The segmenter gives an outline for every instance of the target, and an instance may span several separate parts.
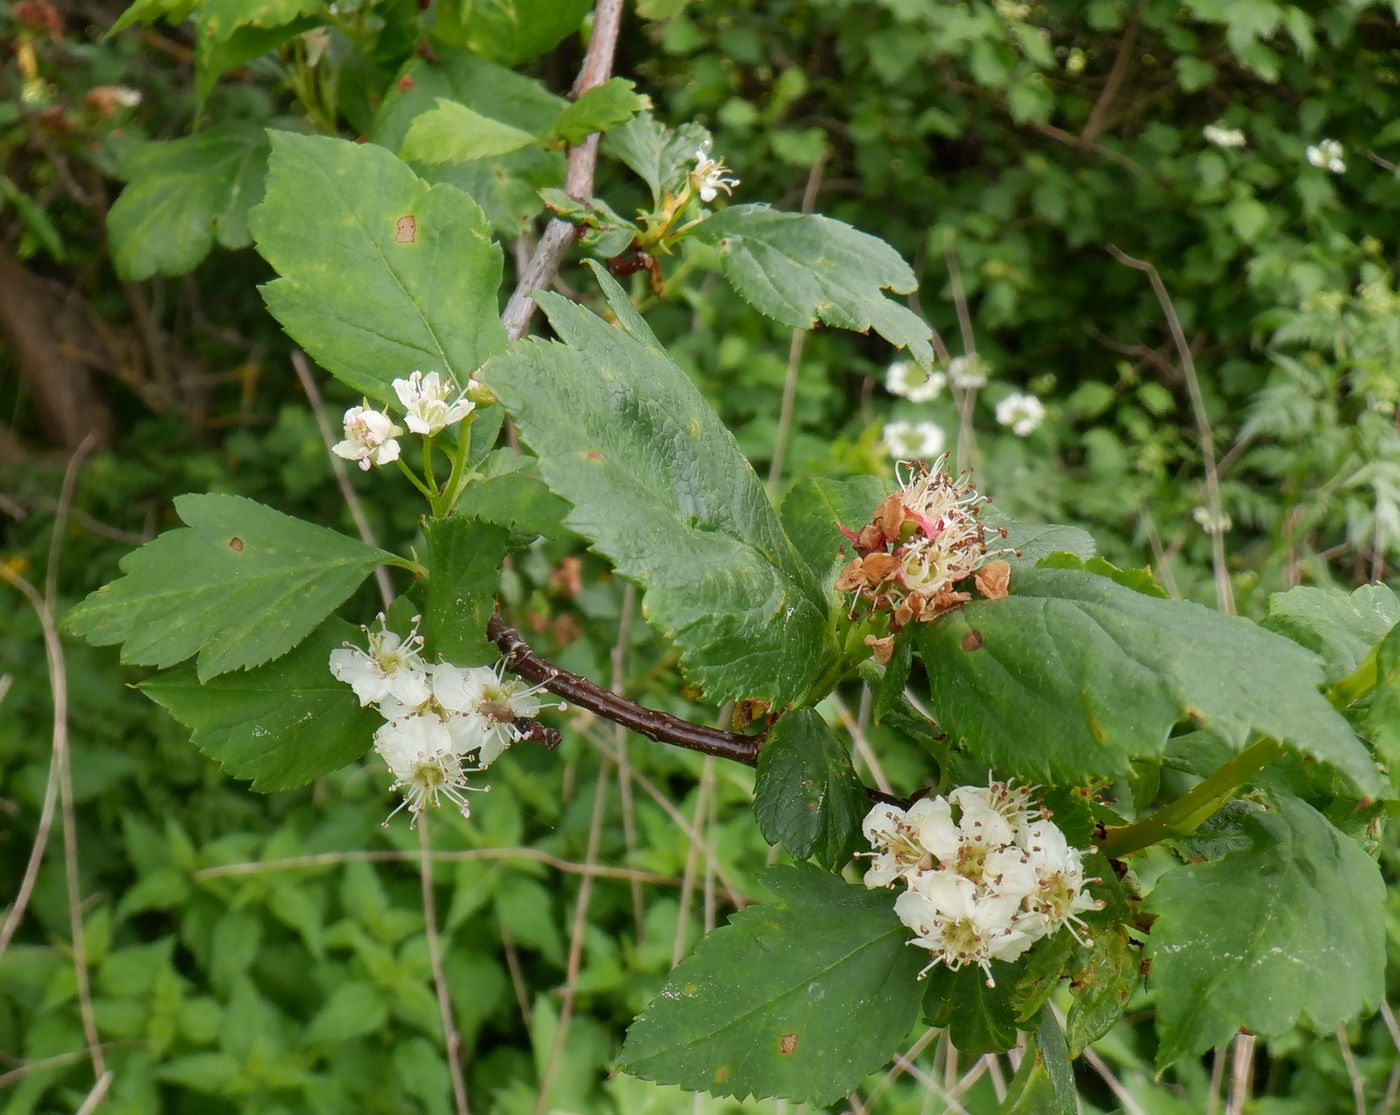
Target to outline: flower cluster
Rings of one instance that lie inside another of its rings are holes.
[[[990,962],[1015,960],[1039,940],[1065,927],[1081,945],[1090,945],[1080,913],[1103,905],[1086,894],[1082,863],[1080,850],[1069,847],[1063,833],[1039,810],[1032,809],[1029,790],[993,780],[987,787],[960,787],[945,797],[921,798],[907,809],[878,803],[865,818],[862,830],[874,849],[864,885],[892,888],[902,881],[906,887],[895,900],[895,910],[902,923],[916,934],[911,943],[928,951],[932,957],[920,976],[939,963],[953,970],[975,963],[986,973],[988,987],[994,985]]]
[[[1032,395],[1019,393],[1013,393],[1000,401],[995,408],[996,419],[999,425],[1011,428],[1013,433],[1019,437],[1026,437],[1040,425],[1045,416],[1045,408],[1039,399]]]
[[[696,167],[691,173],[692,182],[702,202],[707,203],[713,202],[721,190],[727,195],[732,194],[733,188],[740,184],[740,179],[725,176],[729,169],[722,158],[711,158],[708,139],[695,153]]]
[[[1223,148],[1243,148],[1247,144],[1247,139],[1243,131],[1217,122],[1203,127],[1202,134],[1206,141],[1215,146]]]
[[[523,735],[515,721],[532,717],[541,709],[540,686],[527,686],[518,679],[505,677],[503,666],[462,668],[444,662],[426,663],[422,656],[423,641],[416,627],[404,638],[390,631],[381,613],[378,630],[363,628],[368,640],[368,651],[347,644],[330,653],[330,672],[352,688],[362,707],[374,704],[386,721],[374,734],[374,747],[395,778],[391,788],[402,792],[404,800],[389,816],[406,807],[415,818],[428,803],[436,807],[443,797],[455,804],[464,817],[471,815],[465,791],[485,789],[468,785],[467,775],[486,769],[504,750]]]
[[[903,420],[896,420],[885,424],[882,430],[882,442],[890,456],[897,460],[914,459],[931,459],[939,455],[943,450],[946,440],[942,427],[931,421],[910,422]]]
[[[409,431],[429,438],[471,414],[476,405],[463,390],[455,400],[448,399],[455,387],[450,380],[445,380],[435,371],[425,375],[415,370],[409,377],[392,380],[392,386],[406,413],[405,422]],[[333,446],[331,451],[344,459],[356,461],[362,470],[395,462],[400,456],[400,446],[396,439],[404,434],[404,429],[395,423],[387,413],[374,410],[365,405],[348,408],[343,417],[344,439]],[[473,377],[472,388],[479,386]]]
[[[1317,168],[1324,168],[1332,174],[1340,174],[1345,171],[1344,150],[1340,142],[1330,139],[1321,139],[1317,145],[1309,145],[1306,150],[1306,156],[1309,163]]]
[[[838,591],[855,591],[874,611],[889,612],[892,632],[914,621],[926,621],[971,599],[971,594],[955,587],[970,576],[983,596],[997,598],[1007,595],[1010,566],[988,550],[980,513],[986,499],[973,488],[966,473],[953,478],[946,470],[946,453],[930,467],[916,462],[899,490],[880,503],[871,521],[856,531],[838,528],[853,543],[858,556],[844,567],[836,581]],[[878,640],[873,643],[878,657],[884,648]]]

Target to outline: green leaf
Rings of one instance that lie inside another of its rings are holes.
[[[643,615],[681,648],[681,666],[713,701],[752,696],[785,706],[805,695],[830,657],[826,595],[785,536],[759,482],[730,433],[683,372],[671,362],[615,281],[598,265],[591,264],[620,324],[615,327],[558,294],[537,296],[561,342],[532,338],[492,361],[482,376],[516,420],[521,433],[537,456],[539,473],[553,491],[574,505],[564,521],[645,590]]]
[[[1010,549],[1016,553],[1002,556],[1014,569],[1031,568],[1052,554],[1061,553],[1074,556],[1086,561],[1095,557],[1096,546],[1092,536],[1080,527],[1068,525],[1020,522],[1009,517],[993,506],[983,508],[981,519],[987,529],[988,547]],[[1004,538],[1000,536],[1001,529],[1007,532]]]
[[[1400,621],[1400,600],[1386,585],[1363,585],[1349,594],[1337,588],[1299,587],[1269,596],[1269,615],[1261,621],[1263,626],[1308,648],[1323,658],[1326,681],[1331,684],[1353,672],[1381,638]]]
[[[799,553],[830,593],[839,569],[855,556],[837,527],[842,526],[856,530],[871,519],[877,507],[893,490],[888,482],[873,476],[860,476],[842,480],[806,477],[793,485],[784,498],[780,511],[783,527]]]
[[[233,250],[248,245],[247,211],[262,198],[269,148],[266,132],[246,125],[224,125],[181,139],[143,144],[121,163],[121,175],[128,183],[107,215],[107,226],[114,264],[121,279],[138,282],[156,274],[177,275],[193,269],[216,244]]]
[[[503,260],[478,206],[453,186],[429,186],[389,152],[375,145],[273,132],[267,199],[250,214],[250,225],[259,251],[281,277],[261,288],[266,304],[291,337],[333,375],[356,391],[383,402],[395,401],[390,383],[416,370],[441,372],[463,387],[474,370],[505,343],[496,309]]]
[[[439,0],[432,33],[444,42],[469,49],[493,61],[512,66],[528,61],[548,52],[567,36],[578,30],[584,17],[592,8],[592,0]]]
[[[635,92],[635,82],[622,78],[613,78],[589,89],[564,111],[554,125],[553,136],[567,143],[576,144],[596,132],[602,132],[625,123],[638,113],[650,107],[650,98]]]
[[[238,27],[215,34],[206,33],[197,23],[195,50],[195,102],[197,110],[201,111],[220,76],[229,71],[245,65],[280,47],[283,43],[319,25],[316,19],[307,16],[288,23],[266,27],[250,25]]]
[[[611,258],[626,251],[641,233],[639,226],[619,216],[603,199],[593,198],[586,202],[575,200],[562,190],[548,188],[539,190],[540,199],[551,212],[578,226],[582,233],[578,238],[580,244],[603,258]]]
[[[760,753],[754,795],[754,810],[763,835],[770,845],[779,843],[797,859],[815,858],[822,865],[835,870],[846,863],[861,840],[860,824],[870,807],[868,796],[851,763],[849,753],[814,709],[799,709],[778,719]]]
[[[463,105],[489,120],[534,136],[546,135],[569,102],[546,91],[537,81],[463,51],[443,47],[434,63],[415,57],[404,66],[375,117],[372,133],[373,141],[397,152],[416,119],[444,99]],[[507,154],[460,163],[419,163],[421,176],[432,182],[454,185],[471,196],[481,207],[493,227],[501,236],[514,237],[543,209],[536,191],[564,184],[565,162],[563,153],[529,145]]]
[[[296,646],[351,594],[377,565],[394,560],[394,556],[328,529],[286,515],[241,496],[212,494],[177,496],[174,506],[186,527],[168,531],[120,560],[123,577],[95,591],[66,615],[67,628],[95,645],[122,644],[122,662],[166,668],[196,654],[199,680],[270,661]]]
[[[1157,916],[1149,939],[1150,985],[1155,991],[1159,1070],[1225,1042],[1242,1027],[1267,1039],[1280,1036],[1302,1021],[1320,1034],[1328,1034],[1347,1019],[1374,1008],[1384,994],[1385,936],[1385,887],[1376,863],[1307,804],[1284,796],[1274,811],[1253,813],[1242,825],[1250,846],[1209,863],[1180,865],[1164,874],[1146,900],[1145,909]]]
[[[388,1016],[388,1008],[383,991],[373,984],[363,981],[350,981],[339,984],[325,1000],[306,1028],[304,1038],[308,1043],[335,1045],[375,1032],[383,1026]]]
[[[1035,1040],[1029,1044],[1023,1054],[1021,1064],[1012,1080],[998,1115],[1076,1115],[1079,1109],[1076,1086],[1064,1035],[1052,1011],[1046,1009],[1041,1015]]]
[[[430,575],[428,580],[424,616],[425,649],[430,658],[440,658],[459,666],[472,666],[494,661],[498,656],[485,637],[487,623],[491,615],[509,532],[504,527],[457,516],[428,522],[423,529],[428,543]]]
[[[1140,979],[1140,954],[1130,948],[1126,931],[1121,925],[1094,929],[1093,947],[1080,964],[1076,965],[1071,985],[1075,998],[1066,1018],[1066,1037],[1070,1051],[1075,1056],[1105,1034],[1123,1014]]]
[[[122,14],[105,34],[104,39],[109,38],[128,27],[138,23],[150,23],[162,18],[173,27],[186,20],[197,5],[197,0],[135,0]]]
[[[227,39],[239,28],[249,26],[266,29],[279,27],[315,13],[321,9],[321,0],[204,0],[199,4],[196,21],[200,32],[215,39]]]
[[[694,165],[696,153],[709,139],[709,133],[698,124],[688,123],[676,129],[669,129],[655,120],[650,113],[641,113],[625,124],[610,131],[604,139],[604,149],[635,172],[650,188],[655,205],[661,204],[664,193],[679,185],[680,178]]]
[[[1380,788],[1373,762],[1360,742],[1317,689],[1323,676],[1312,654],[1242,618],[1226,616],[1198,605],[1156,599],[1087,572],[1041,568],[1018,573],[1005,600],[972,602],[920,628],[917,647],[928,671],[936,715],[949,733],[964,738],[976,756],[1029,780],[1074,782],[1087,775],[1110,777],[1126,774],[1130,758],[1161,756],[1172,726],[1184,718],[1213,729],[1239,750],[1253,731],[1269,735],[1335,767],[1364,796],[1377,796]]]
[[[749,907],[733,915],[729,925],[706,936],[628,1031],[620,1060],[623,1070],[643,1078],[722,1096],[772,1096],[824,1104],[837,1100],[892,1057],[916,1019],[922,989],[916,978],[921,954],[906,944],[909,933],[895,917],[889,893],[852,886],[811,866],[773,867],[762,878],[778,901]]]
[[[471,482],[459,497],[454,514],[513,529],[524,535],[558,537],[570,534],[562,525],[570,505],[551,492],[539,477],[536,458],[503,448],[490,454],[482,465],[483,477]]]
[[[383,720],[373,708],[361,708],[350,687],[337,679],[329,669],[329,653],[347,642],[360,642],[360,631],[340,619],[331,619],[291,653],[251,671],[224,675],[201,684],[190,667],[141,682],[140,689],[193,733],[193,744],[204,754],[217,761],[230,776],[251,781],[253,790],[264,791],[290,789],[310,782],[359,758],[368,749],[373,732]]]
[[[400,148],[401,158],[426,163],[464,162],[474,159],[505,154],[538,143],[534,135],[479,113],[457,102],[440,97],[436,107],[417,116],[411,125]]]
[[[929,970],[925,980],[927,986],[924,1002],[925,1016],[930,1025],[948,1028],[950,1038],[959,1051],[970,1056],[988,1052],[1003,1052],[1013,1047],[1017,1039],[1016,1012],[1010,996],[1024,962],[1009,965],[998,961],[993,968],[995,987],[986,986],[987,976],[979,966],[965,966],[954,972],[941,964]]]
[[[1080,570],[1098,576],[1106,578],[1135,591],[1161,599],[1170,599],[1169,595],[1156,582],[1149,568],[1138,568],[1120,569],[1101,557],[1090,556],[1086,559],[1074,553],[1054,552],[1042,558],[1036,563],[1040,568]]]
[[[720,249],[724,274],[739,293],[764,314],[790,327],[809,329],[818,323],[864,332],[873,329],[897,348],[907,348],[913,358],[926,367],[933,361],[929,326],[907,307],[885,296],[884,289],[907,294],[918,286],[912,270],[888,244],[839,221],[819,215],[780,212],[765,205],[734,205],[702,222],[691,235]]]
[[[1400,626],[1396,626],[1378,645],[1376,655],[1376,684],[1361,723],[1361,730],[1374,744],[1381,759],[1390,768],[1392,784],[1400,789]]]

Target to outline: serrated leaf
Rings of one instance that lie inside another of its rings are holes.
[[[911,269],[891,246],[842,222],[821,215],[780,212],[765,205],[734,205],[702,222],[691,235],[720,249],[724,274],[739,293],[764,314],[790,327],[810,329],[819,321],[832,326],[864,332],[873,329],[897,348],[906,348],[915,360],[927,367],[933,359],[930,327],[907,307],[885,296],[884,290],[909,294],[918,284]]]
[[[506,339],[496,311],[503,259],[480,210],[469,197],[449,185],[429,186],[384,148],[329,138],[274,132],[266,200],[250,214],[250,225],[259,251],[282,277],[261,287],[265,303],[290,336],[332,374],[353,389],[382,402],[396,402],[390,383],[416,370],[441,372],[460,386]]]
[[[778,900],[746,908],[731,917],[729,925],[705,936],[692,955],[674,970],[662,990],[629,1029],[620,1060],[622,1069],[637,1076],[719,1096],[771,1096],[824,1104],[843,1096],[892,1057],[916,1019],[922,988],[916,979],[921,953],[905,944],[909,934],[894,915],[889,894],[850,885],[812,866],[772,867],[762,878]]]
[[[329,669],[329,653],[347,642],[362,642],[359,631],[344,621],[332,618],[291,653],[251,671],[224,675],[201,684],[190,667],[141,682],[140,689],[192,732],[193,745],[220,764],[231,777],[249,780],[258,791],[282,790],[304,785],[353,761],[368,749],[374,731],[383,720],[373,708],[361,708],[350,687],[337,679]]]
[[[972,602],[920,628],[917,647],[928,671],[936,716],[949,732],[966,740],[973,753],[1005,771],[1033,780],[1072,782],[1087,776],[1125,775],[1129,759],[1162,755],[1171,726],[1188,718],[1217,732],[1239,750],[1253,731],[1268,735],[1334,767],[1364,796],[1376,796],[1381,789],[1372,759],[1344,721],[1317,690],[1323,678],[1315,656],[1245,619],[1223,615],[1198,605],[1157,599],[1080,570],[1038,569],[1018,572],[1007,599]]]
[[[1376,863],[1305,802],[1284,796],[1270,812],[1257,811],[1242,824],[1250,846],[1209,863],[1177,866],[1162,876],[1144,904],[1156,917],[1149,940],[1150,986],[1155,990],[1159,1069],[1224,1043],[1242,1027],[1267,1039],[1281,1035],[1301,1022],[1323,1035],[1359,1013],[1373,1009],[1384,994],[1385,936],[1385,887]]]
[[[128,183],[107,215],[108,233],[116,272],[126,281],[141,281],[155,274],[178,275],[195,268],[215,244],[234,250],[248,245],[247,211],[262,198],[269,147],[264,129],[240,125],[224,125],[185,138],[142,145],[122,162],[121,175]]]
[[[912,666],[913,632],[906,628],[896,635],[889,660],[882,669],[878,684],[872,686],[873,701],[872,714],[877,724],[881,723],[893,712],[903,711],[907,703],[904,693],[909,681]]]
[[[1035,1039],[1028,1044],[1019,1067],[1008,1088],[1006,1097],[997,1115],[1075,1115],[1079,1108],[1076,1088],[1065,1037],[1052,1011],[1046,1009],[1041,1015]]]
[[[482,465],[483,477],[473,481],[465,488],[456,505],[455,514],[510,528],[524,535],[541,535],[554,538],[572,534],[562,526],[569,507],[568,503],[553,494],[539,477],[535,458],[503,448],[489,455]]]
[[[491,120],[534,136],[546,135],[568,102],[546,91],[539,82],[467,52],[442,47],[433,63],[416,57],[405,64],[375,117],[371,139],[397,152],[416,119],[443,99],[458,103]],[[427,181],[452,185],[469,194],[480,206],[499,235],[514,238],[542,209],[537,190],[564,184],[565,166],[564,153],[529,145],[507,154],[460,163],[420,164],[420,173]]]
[[[780,706],[795,702],[809,690],[830,658],[826,596],[784,534],[758,480],[730,433],[681,369],[671,362],[616,282],[599,266],[591,264],[620,324],[615,327],[574,303],[552,293],[537,296],[561,342],[532,338],[491,362],[481,375],[516,419],[520,432],[537,456],[539,473],[554,492],[574,505],[564,521],[645,590],[643,615],[681,648],[681,666],[713,701],[754,696]]]
[[[1068,569],[1079,570],[1105,578],[1138,592],[1161,599],[1170,599],[1168,593],[1157,584],[1149,569],[1145,568],[1120,569],[1100,556],[1085,558],[1077,554],[1057,551],[1039,560],[1035,565],[1048,569]]]
[[[572,198],[562,190],[548,188],[539,190],[539,196],[549,210],[564,219],[579,226],[583,234],[579,238],[580,243],[604,258],[610,258],[626,251],[641,233],[641,229],[635,224],[621,217],[602,199],[594,197],[585,203]]]
[[[1141,977],[1139,956],[1129,946],[1126,930],[1121,925],[1100,927],[1094,930],[1093,947],[1075,967],[1071,988],[1075,997],[1066,1017],[1066,1039],[1071,1055],[1076,1056],[1108,1031],[1123,1014]]]
[[[326,999],[307,1026],[303,1036],[307,1043],[337,1045],[381,1029],[388,1016],[388,1004],[383,990],[372,983],[364,981],[347,981],[339,984]]]
[[[196,23],[194,104],[200,112],[222,74],[247,64],[276,49],[292,38],[319,25],[314,17],[303,17],[287,23],[267,27],[248,25],[235,28],[217,35],[207,33]]]
[[[797,859],[813,858],[832,870],[846,863],[861,840],[860,824],[870,807],[868,796],[853,767],[848,752],[815,710],[799,709],[778,719],[760,752],[753,807],[762,833],[770,845],[779,843]]]
[[[124,576],[92,593],[66,615],[66,627],[95,645],[122,644],[122,662],[166,668],[197,654],[197,673],[201,682],[232,670],[250,668],[279,657],[306,638],[378,566],[394,556],[328,529],[283,514],[242,496],[210,494],[177,496],[174,507],[186,526],[168,531],[121,559]]]
[[[197,6],[197,0],[137,0],[126,8],[103,37],[109,38],[128,27],[138,23],[150,23],[162,18],[173,26],[183,22]]]
[[[566,37],[578,30],[584,17],[592,8],[591,0],[443,0],[437,5],[433,27],[434,36],[455,46],[465,47],[495,62],[513,66],[545,54]]]
[[[620,160],[637,174],[650,188],[654,204],[660,204],[666,191],[677,185],[682,175],[694,166],[696,153],[710,138],[707,130],[695,123],[686,123],[675,129],[669,129],[655,120],[650,113],[641,113],[625,124],[610,131],[604,139],[604,147],[608,154]]]
[[[1379,756],[1389,769],[1392,785],[1400,790],[1400,626],[1396,626],[1380,643],[1376,649],[1376,683],[1361,719],[1361,730],[1374,745]]]
[[[560,115],[553,128],[553,136],[567,143],[576,144],[596,132],[602,132],[625,123],[638,113],[650,107],[650,99],[644,95],[635,92],[635,83],[627,79],[615,77],[586,91]]]
[[[240,27],[249,26],[266,29],[279,27],[315,13],[321,8],[321,0],[202,0],[198,7],[196,22],[200,32],[218,40],[227,39]]]
[[[1323,659],[1326,682],[1333,683],[1353,672],[1380,639],[1400,621],[1400,601],[1389,587],[1377,584],[1361,586],[1349,594],[1337,588],[1299,587],[1269,596],[1269,615],[1261,621],[1261,625],[1310,649]]]
[[[435,108],[422,113],[413,120],[400,148],[400,155],[403,159],[427,163],[461,162],[509,153],[539,142],[534,135],[477,112],[452,100],[439,97]]]
[[[1069,525],[1023,522],[1013,519],[994,506],[987,506],[982,511],[981,520],[987,529],[987,541],[989,548],[1005,548],[1016,552],[1002,555],[1014,570],[1032,567],[1052,554],[1063,553],[1086,561],[1096,554],[1096,545],[1091,535],[1080,527]],[[1004,529],[1008,533],[1003,539],[998,532]]]
[[[783,528],[798,551],[829,592],[841,567],[855,556],[838,527],[843,526],[855,530],[870,520],[878,506],[894,489],[885,481],[875,476],[860,476],[847,479],[804,478],[793,485],[784,498],[780,510]]]
[[[495,593],[509,534],[505,527],[455,516],[426,523],[423,529],[428,543],[430,572],[423,616],[426,654],[460,666],[472,666],[494,661],[498,656],[484,635],[494,606]]]

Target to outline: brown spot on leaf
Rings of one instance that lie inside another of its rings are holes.
[[[1090,716],[1087,720],[1087,725],[1095,740],[1101,745],[1105,743],[1105,736],[1103,730],[1094,717]]]
[[[402,244],[411,244],[416,242],[416,217],[410,214],[397,219],[395,227],[395,242]]]
[[[415,83],[412,75],[404,74],[396,83],[396,88],[400,93],[407,92],[413,88]]]
[[[242,552],[245,545],[242,539],[234,535],[229,542],[229,548],[235,552]]]
[[[590,461],[599,462],[604,459],[603,455],[599,449],[589,449],[583,454],[585,458]]]
[[[730,1071],[728,1067],[724,1066],[716,1067],[714,1075],[715,1082],[724,1083],[729,1079]]]
[[[781,1035],[779,1049],[780,1053],[785,1056],[790,1056],[795,1052],[798,1042],[798,1034],[794,1032]]]
[[[983,644],[983,640],[980,632],[975,629],[970,629],[963,637],[961,641],[961,646],[964,651],[971,652],[975,651],[981,648]]]

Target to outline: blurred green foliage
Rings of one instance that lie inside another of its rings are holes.
[[[634,289],[652,327],[719,410],[762,475],[779,440],[780,398],[795,366],[791,427],[779,479],[889,471],[880,431],[886,420],[935,421],[1007,513],[1087,526],[1117,565],[1150,564],[1171,593],[1212,603],[1212,529],[1218,531],[1239,610],[1258,615],[1276,588],[1393,578],[1400,555],[1400,321],[1394,253],[1400,238],[1400,29],[1393,4],[1238,0],[1043,2],[911,0],[642,0],[627,13],[616,72],[634,79],[665,122],[702,122],[742,183],[736,196],[795,211],[809,192],[820,211],[890,240],[920,277],[918,302],[953,357],[976,351],[991,371],[986,386],[916,404],[882,388],[891,350],[880,340],[817,330],[799,346],[718,281],[718,254],[696,243],[663,261],[664,293]],[[328,5],[138,0],[123,31],[104,38],[120,9],[22,0],[0,4],[14,64],[0,71],[0,299],[53,326],[46,349],[0,313],[4,562],[42,588],[52,561],[57,611],[109,579],[131,542],[168,525],[173,494],[230,490],[352,532],[285,343],[255,293],[266,269],[243,248],[269,124],[401,145],[414,118],[445,96],[533,134],[554,119],[584,50],[586,5],[507,0],[355,0]],[[80,923],[114,1112],[453,1111],[428,952],[414,832],[378,826],[389,805],[377,773],[345,770],[304,791],[260,797],[224,776],[163,713],[134,697],[114,655],[65,641]],[[469,823],[435,817],[433,878],[449,988],[475,1110],[531,1113],[547,1078],[554,1109],[625,1114],[689,1108],[680,1094],[607,1073],[622,1033],[681,952],[755,886],[765,855],[749,810],[753,775],[630,739],[623,774],[614,733],[576,717],[557,756],[519,748]],[[0,1113],[75,1111],[90,1088],[57,820],[27,915],[0,960]],[[568,668],[606,682],[621,624],[625,691],[647,704],[703,716],[676,688],[673,652],[649,634],[626,593],[593,558],[557,541],[538,544],[513,562],[503,602],[539,650]],[[21,879],[45,796],[52,697],[38,620],[18,593],[0,588],[0,872],[7,902]],[[1373,1105],[1394,1097],[1396,1045],[1378,1018],[1329,1041],[1277,1041],[1255,1063],[1253,1110],[1270,1115],[1352,1112],[1358,1086]],[[508,242],[543,210],[536,190],[563,185],[563,153],[534,146],[492,158],[416,167],[473,195]],[[1153,1079],[1149,992],[1096,1048],[1106,1071],[1151,1115],[1205,1110],[1213,1085],[1209,1058]],[[1147,276],[1110,258],[1109,245],[1156,266],[1193,354],[1227,524],[1210,516],[1198,424],[1182,364]],[[71,514],[56,518],[62,474],[77,440],[45,401],[54,368],[65,369],[108,439],[79,469]],[[866,726],[857,692],[843,695],[893,785],[917,786],[926,757],[894,733]],[[412,509],[375,502],[371,479],[355,476],[379,538],[413,538]],[[1040,398],[1047,417],[1025,437],[997,424],[995,406],[1015,392]],[[603,158],[596,193],[623,215],[646,200],[620,165]],[[872,1111],[940,1110],[909,1076],[881,1088]],[[1099,1074],[1078,1063],[1086,1112],[1123,1109]],[[986,1072],[960,1097],[968,1111],[993,1111],[998,1083]],[[646,877],[579,876],[591,846],[597,863]],[[1328,138],[1340,144],[1341,171],[1308,156]],[[1390,955],[1400,957],[1400,901],[1392,887]],[[571,936],[583,897],[577,979],[569,980]],[[1400,860],[1391,836],[1378,849],[1392,882]],[[133,221],[159,202],[170,215],[153,230]]]

